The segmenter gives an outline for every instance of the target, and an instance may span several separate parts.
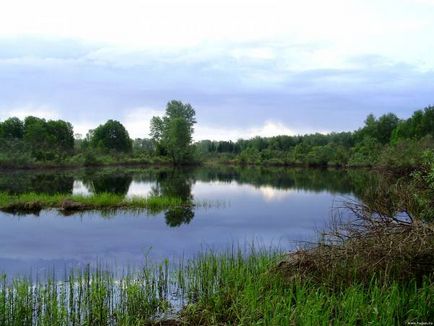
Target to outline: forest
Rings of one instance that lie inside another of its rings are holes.
[[[268,138],[258,137],[228,141],[203,140],[193,143],[194,124],[196,124],[195,111],[190,104],[184,104],[179,101],[172,101],[167,104],[166,117],[154,117],[151,122],[151,131],[148,138],[131,139],[127,130],[119,121],[110,120],[89,131],[84,138],[74,134],[72,123],[61,120],[54,121],[30,116],[23,120],[13,117],[0,122],[0,167],[26,168],[50,166],[91,166],[125,164],[138,165],[157,165],[161,164],[190,165],[219,163],[241,165],[338,167],[380,167],[407,171],[419,165],[428,152],[434,150],[434,105],[415,111],[409,119],[401,119],[391,112],[377,117],[371,114],[367,117],[362,127],[352,132],[333,132],[328,134],[284,135]]]

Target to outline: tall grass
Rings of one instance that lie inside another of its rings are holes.
[[[182,307],[171,324],[188,325],[326,325],[332,324],[359,325],[369,324],[387,325],[432,321],[434,317],[434,285],[431,278],[425,278],[421,284],[411,280],[404,283],[392,282],[386,285],[373,277],[368,284],[358,282],[336,289],[301,278],[288,279],[272,270],[282,256],[279,251],[251,249],[248,253],[238,250],[231,250],[223,253],[207,252],[190,261],[182,262],[174,268],[166,261],[158,266],[146,266],[139,272],[130,272],[117,280],[112,274],[98,270],[89,270],[73,273],[63,282],[48,281],[33,283],[27,279],[8,279],[4,275],[0,282],[0,325],[145,325],[157,323],[167,313],[176,311],[176,304],[180,302]]]
[[[418,287],[414,281],[404,283],[392,282],[387,285],[373,277],[368,284],[356,282],[348,286],[344,286],[337,289],[299,277],[290,280],[272,271],[280,257],[278,253],[271,251],[253,251],[246,257],[239,252],[222,254],[210,253],[194,261],[183,271],[179,272],[189,303],[181,315],[188,324],[213,325],[316,325],[343,324],[347,325],[368,324],[392,325],[411,321],[432,320],[434,313],[432,309],[434,302],[434,285],[427,277]]]
[[[64,282],[56,282],[51,279],[43,283],[39,282],[35,284],[27,279],[14,279],[9,283],[4,275],[0,284],[0,325],[131,325],[142,325],[154,319],[160,314],[168,309],[169,305],[166,300],[167,286],[165,282],[167,278],[167,269],[158,269],[159,274],[152,274],[156,271],[145,269],[140,275],[128,275],[120,280],[115,279],[112,274],[98,270],[87,269],[77,274],[72,273]]]

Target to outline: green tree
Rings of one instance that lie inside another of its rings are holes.
[[[383,115],[378,119],[377,128],[377,138],[379,142],[383,144],[387,144],[390,142],[393,131],[398,125],[400,120],[399,119],[396,115],[392,113],[388,113],[388,114]]]
[[[60,159],[65,155],[73,152],[74,144],[73,128],[71,124],[62,120],[56,120],[58,121],[51,120],[47,121],[33,116],[28,116],[24,121],[23,138],[25,143],[30,149],[33,157],[39,160],[47,160]]]
[[[353,147],[352,152],[353,152],[350,159],[349,163],[353,166],[362,165],[371,165],[369,166],[375,165],[378,161],[379,156],[383,147],[378,141],[377,139],[369,136],[365,136],[361,142],[357,143],[355,147]]]
[[[15,117],[13,117],[6,120],[2,123],[0,123],[0,138],[11,139],[22,139],[24,134],[24,123],[19,119]]]
[[[430,106],[422,110],[415,111],[412,116],[408,119],[400,122],[395,130],[393,131],[392,140],[393,143],[397,143],[401,139],[408,139],[412,138],[416,139],[420,139],[428,135],[434,136],[434,106]]]
[[[193,126],[196,122],[195,115],[195,111],[190,104],[183,104],[182,102],[173,100],[167,104],[165,116],[161,118],[159,117],[153,117],[151,121],[151,130],[150,134],[157,147],[160,154],[169,156],[174,164],[177,165],[185,163],[191,160],[193,151],[192,141],[192,137],[194,130]]]
[[[47,131],[54,143],[58,150],[65,152],[72,152],[74,148],[74,135],[73,128],[71,123],[60,120],[55,121],[51,120],[46,123],[46,127]]]
[[[104,151],[113,151],[126,153],[131,152],[132,148],[132,141],[129,136],[128,132],[125,128],[120,122],[113,120],[108,120],[105,124],[98,126],[95,130],[90,130],[88,134],[87,139],[91,147],[103,150]]]
[[[399,124],[400,120],[396,115],[392,113],[387,114],[383,115],[377,120],[374,115],[370,114],[365,121],[365,126],[361,129],[356,132],[356,137],[359,143],[366,137],[369,137],[375,139],[380,143],[384,145],[389,143],[391,140],[392,134]]]

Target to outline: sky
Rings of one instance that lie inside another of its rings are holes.
[[[174,99],[189,103],[195,108],[198,122],[194,139],[234,140],[256,136],[292,135],[316,132],[347,131],[359,128],[368,114],[380,115],[391,111],[403,118],[409,117],[413,111],[434,104],[434,0],[281,0],[121,0],[74,0],[5,0],[0,2],[0,120],[13,116],[22,118],[31,115],[52,119],[64,119],[74,124],[75,132],[84,136],[88,131],[109,119],[120,120],[127,128],[132,138],[148,138],[150,117],[163,114],[167,102]]]

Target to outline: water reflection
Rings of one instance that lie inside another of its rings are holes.
[[[97,194],[106,193],[111,193],[119,195],[127,195],[128,191],[133,180],[132,176],[129,174],[118,173],[110,174],[106,174],[94,173],[90,174],[86,173],[86,176],[82,180],[83,184],[87,187],[89,192]]]
[[[372,176],[363,171],[353,171],[349,172],[337,170],[267,168],[244,168],[222,166],[218,167],[204,167],[193,169],[176,169],[170,168],[148,169],[109,168],[101,169],[88,169],[65,171],[26,171],[10,173],[0,173],[0,190],[12,193],[38,192],[52,194],[56,193],[89,195],[93,194],[110,193],[125,196],[164,196],[180,198],[187,204],[181,207],[169,209],[164,213],[167,226],[175,227],[190,223],[195,216],[193,203],[197,194],[201,199],[231,200],[231,196],[237,195],[242,191],[254,193],[261,196],[265,202],[284,201],[295,192],[304,191],[319,193],[324,192],[335,194],[346,194],[360,196],[367,182],[372,183]],[[156,211],[149,214],[157,214],[161,211]],[[231,190],[236,193],[231,195]]]
[[[0,173],[0,192],[6,192],[12,194],[31,192],[52,194],[59,193],[72,193],[74,185],[74,176],[68,173],[58,172],[59,173],[47,172],[32,173],[30,172],[22,172],[4,171]]]
[[[328,220],[333,201],[342,196],[359,196],[372,176],[362,171],[349,172],[336,170],[271,169],[224,167],[202,167],[194,169],[136,169],[119,168],[64,171],[44,171],[0,172],[0,190],[15,193],[38,191],[46,193],[62,192],[66,194],[75,193],[89,195],[93,193],[110,192],[125,196],[144,195],[156,195],[180,197],[187,202],[207,200],[229,203],[223,207],[195,208],[188,205],[149,216],[151,212],[118,211],[110,214],[110,218],[104,218],[106,213],[96,211],[64,217],[55,211],[42,211],[39,218],[31,215],[15,216],[0,212],[0,270],[12,273],[32,270],[42,270],[51,266],[56,269],[69,266],[80,266],[97,260],[114,261],[120,265],[141,263],[151,247],[150,256],[153,260],[193,256],[204,248],[222,249],[234,244],[258,240],[265,246],[276,244],[288,249],[294,244],[289,240],[311,240],[315,235],[315,230]]]
[[[368,173],[361,171],[354,171],[348,172],[339,170],[265,168],[211,167],[203,167],[195,169],[173,169],[169,168],[151,169],[108,168],[102,169],[88,169],[64,171],[24,171],[18,172],[0,171],[0,192],[17,193],[33,192],[46,193],[63,193],[68,194],[77,193],[86,194],[107,192],[123,195],[147,195],[151,194],[175,196],[180,197],[186,200],[192,199],[191,189],[198,182],[210,183],[215,182],[226,184],[235,183],[241,185],[246,184],[260,188],[269,193],[277,189],[340,193],[358,193],[361,186],[366,183]]]
[[[173,197],[182,199],[186,204],[185,206],[168,209],[165,213],[166,224],[171,227],[175,227],[184,224],[188,224],[194,217],[194,213],[192,203],[193,203],[192,186],[194,181],[188,170],[172,169],[173,170],[160,171],[157,175],[157,181],[155,185],[152,189],[151,195]]]

